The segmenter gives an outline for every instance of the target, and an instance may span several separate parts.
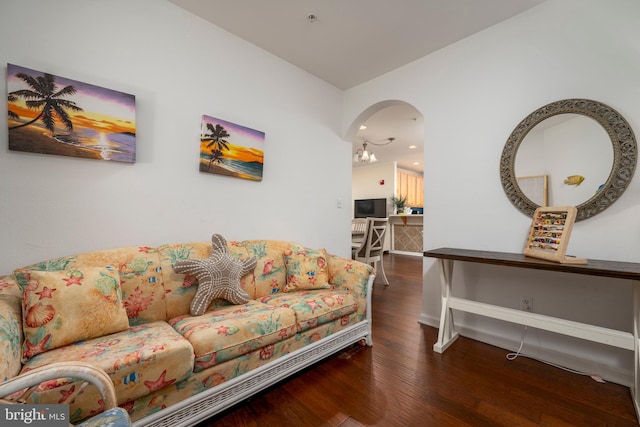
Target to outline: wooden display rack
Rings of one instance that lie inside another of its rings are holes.
[[[531,257],[562,263],[571,264],[587,264],[587,260],[565,255],[573,225],[576,219],[577,209],[572,206],[566,206],[564,207],[541,207],[535,210],[527,242],[524,251],[524,255]]]

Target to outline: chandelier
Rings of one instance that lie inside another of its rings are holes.
[[[363,144],[363,148],[357,150],[353,157],[353,163],[371,163],[377,161],[375,154],[371,151],[367,151],[368,142],[366,140]]]
[[[368,144],[379,146],[383,146],[392,142],[396,139],[391,137],[387,138],[387,142],[383,143],[377,144],[369,140],[365,139],[363,143],[363,147],[357,149],[353,156],[353,163],[372,163],[377,161],[375,154],[371,150],[367,150]]]

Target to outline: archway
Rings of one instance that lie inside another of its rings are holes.
[[[363,145],[369,153],[374,153],[377,161],[374,163],[364,162],[356,155],[352,164],[352,206],[356,205],[354,200],[386,198],[388,202],[387,215],[394,214],[394,207],[391,201],[391,197],[400,195],[396,189],[396,185],[402,186],[407,178],[413,183],[412,203],[407,205],[416,208],[415,213],[422,212],[424,191],[422,186],[424,167],[424,119],[419,110],[409,103],[399,100],[385,100],[369,106],[358,115],[348,128],[345,139],[354,144],[352,154],[362,153]],[[423,243],[422,234],[422,218],[413,217],[412,223],[419,221],[420,229],[420,236],[413,236],[414,244],[408,252],[421,256]],[[392,240],[388,241],[387,249],[392,250]],[[406,197],[406,185],[401,192]],[[361,130],[360,125],[366,125],[367,129]],[[390,240],[393,233],[389,233]],[[392,142],[386,141],[393,138]]]
[[[358,132],[361,125],[365,123],[378,112],[386,108],[394,106],[407,106],[415,109],[418,114],[422,115],[412,104],[399,100],[384,100],[376,103],[365,109],[350,125],[345,134],[344,139],[347,141],[353,142]]]

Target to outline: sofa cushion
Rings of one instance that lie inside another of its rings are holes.
[[[26,360],[42,352],[83,340],[101,336],[127,329],[129,325],[126,311],[122,303],[122,298],[118,274],[105,268],[85,267],[84,268],[58,271],[49,271],[27,270],[19,273],[26,282],[23,299],[23,329],[25,337],[23,345],[23,359]]]
[[[21,281],[18,272],[28,270],[56,271],[76,269],[81,270],[87,267],[103,267],[119,273],[123,299],[123,304],[127,312],[130,326],[150,322],[157,320],[166,320],[165,292],[162,283],[162,272],[159,260],[158,252],[155,248],[147,246],[133,246],[128,247],[88,252],[43,261],[20,269],[15,272],[20,285],[24,287],[26,281]]]
[[[125,331],[77,343],[46,352],[32,358],[23,368],[23,372],[51,363],[60,361],[77,360],[91,363],[105,370],[113,381],[119,406],[184,379],[192,373],[194,360],[192,346],[165,321],[157,321],[146,324],[132,327]],[[35,393],[32,399],[42,403],[70,403],[64,401],[65,397],[77,383],[56,380],[42,385],[39,393]],[[78,411],[91,411],[91,405],[86,403],[97,399],[100,395],[90,386],[73,402],[70,410],[72,415]],[[75,419],[81,419],[91,414],[75,414]]]
[[[284,258],[286,269],[286,284],[284,288],[284,292],[288,292],[309,289],[325,289],[330,287],[329,281],[327,261],[327,253],[325,249],[311,249],[293,246],[284,252]]]
[[[170,324],[185,338],[192,344],[195,355],[195,366],[194,371],[198,372],[210,366],[218,364],[287,338],[296,333],[296,319],[292,310],[284,307],[276,307],[249,300],[247,304],[239,306],[216,307],[203,315],[195,317],[186,315],[169,320]]]
[[[260,302],[277,307],[286,307],[292,309],[295,313],[298,331],[302,332],[322,324],[333,321],[346,315],[356,312],[359,307],[352,293],[346,291],[329,289],[331,290],[309,290],[263,297]]]
[[[239,260],[228,253],[226,238],[215,233],[212,237],[212,250],[209,258],[199,259],[186,259],[177,261],[174,265],[174,271],[195,276],[198,280],[198,288],[190,306],[191,315],[198,316],[204,314],[213,299],[222,298],[234,304],[246,304],[249,300],[249,295],[242,289],[240,282],[242,277],[253,271],[256,264],[256,258],[250,258]]]

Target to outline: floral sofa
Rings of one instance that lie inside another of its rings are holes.
[[[226,242],[228,253],[237,260],[254,257],[258,260],[253,271],[241,278],[240,286],[251,298],[246,304],[237,305],[215,298],[204,314],[197,316],[190,315],[190,305],[199,286],[194,276],[177,273],[173,267],[180,260],[205,259],[211,255],[211,243],[201,242],[163,245],[158,247],[140,246],[84,253],[50,260],[15,270],[12,275],[0,276],[0,382],[49,363],[74,360],[91,363],[105,370],[114,383],[118,405],[127,410],[135,426],[157,425],[166,426],[191,425],[221,411],[292,374],[356,342],[371,344],[371,288],[375,275],[371,266],[327,253],[322,249],[308,249],[292,242],[271,240]],[[79,386],[72,378],[42,384],[27,400],[33,403],[69,403],[72,423],[101,411],[100,394],[88,387],[71,402],[64,401]]]

